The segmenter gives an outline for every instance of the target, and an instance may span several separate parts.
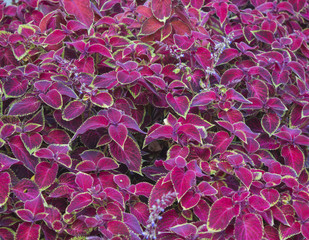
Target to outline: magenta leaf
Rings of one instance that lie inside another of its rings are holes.
[[[275,189],[271,189],[271,188],[269,189],[262,189],[260,193],[263,198],[268,201],[271,206],[275,205],[278,201],[280,197],[280,196],[279,192]]]
[[[233,59],[239,56],[239,53],[237,49],[229,48],[230,49],[225,49],[221,54],[216,65],[219,65],[227,63]]]
[[[240,167],[234,170],[236,175],[247,188],[249,189],[251,185],[253,180],[253,176],[252,172],[248,169],[244,167]]]
[[[254,239],[258,240],[262,239],[263,233],[263,227],[261,219],[256,215],[252,213],[250,213],[237,217],[235,224],[235,232],[236,240],[252,240]]]
[[[32,240],[39,240],[40,238],[40,233],[41,227],[39,224],[35,224],[27,222],[24,222],[19,224],[15,237],[15,239]]]
[[[61,109],[63,104],[62,96],[61,95],[58,90],[54,89],[53,89],[44,94],[43,93],[39,94],[39,96],[42,100],[44,102],[51,107],[55,109]]]
[[[214,232],[218,232],[224,230],[229,224],[234,217],[238,216],[240,209],[239,205],[234,205],[232,199],[227,197],[222,197],[214,202],[214,203],[211,207],[209,214],[209,217],[207,221],[207,227],[209,231]]]
[[[18,78],[11,78],[9,81],[5,81],[3,87],[4,90],[6,95],[9,97],[15,97],[13,98],[20,97],[26,92],[28,85],[28,81],[26,80],[22,80]]]
[[[92,95],[90,99],[92,103],[102,108],[107,108],[112,106],[113,104],[113,99],[111,95],[107,92],[101,92],[94,96],[93,97]]]
[[[19,162],[19,160],[8,156],[2,153],[0,153],[0,171],[3,171],[9,169],[11,165],[15,164]]]
[[[124,144],[124,146],[122,149],[117,143],[113,142],[112,141],[109,145],[110,151],[113,157],[118,161],[125,164],[131,171],[140,172],[141,170],[141,160],[142,160],[140,151],[139,147],[135,141],[130,137],[128,136]]]
[[[164,23],[163,23],[159,21],[154,17],[153,16],[149,18],[143,23],[141,30],[141,33],[145,35],[149,35],[154,33],[158,31],[158,30],[164,26]]]
[[[195,235],[197,231],[197,227],[195,225],[188,223],[184,223],[186,224],[182,224],[174,226],[171,228],[169,229],[178,235],[184,238],[188,238]]]
[[[157,199],[161,199],[162,197],[174,192],[174,190],[173,185],[171,181],[164,182],[165,178],[163,177],[161,177],[153,188],[150,195],[148,205],[151,206],[155,205],[157,200]],[[166,203],[166,207],[171,205],[174,201],[175,199],[175,195],[173,198],[169,199]]]
[[[252,208],[253,207],[256,210],[261,212],[265,211],[270,208],[270,206],[269,202],[268,202],[261,197],[256,195],[251,196],[248,200],[248,202]]]
[[[200,200],[201,199],[201,195],[197,193],[193,193],[195,192],[189,190],[181,199],[180,203],[184,210],[187,210],[192,208],[196,206]]]
[[[306,1],[304,0],[288,0],[288,1],[293,7],[296,12],[300,12],[304,7],[306,3]]]
[[[58,29],[55,30],[48,35],[44,41],[44,44],[53,45],[60,43],[65,38],[67,34],[66,35],[65,31]]]
[[[127,138],[128,132],[127,127],[123,124],[122,123],[115,125],[111,124],[108,129],[109,136],[122,148],[124,147],[124,144]]]
[[[300,173],[304,166],[305,158],[303,153],[299,147],[294,145],[286,145],[288,146],[283,146],[281,151],[281,155],[284,157],[286,165],[287,165],[293,168],[296,172],[298,174]]]
[[[239,70],[241,69],[237,69],[231,68],[233,69],[228,69],[228,70],[224,72],[221,78],[221,84],[226,85],[233,85],[239,82],[243,77],[244,76],[243,71]]]
[[[266,43],[270,44],[274,42],[275,40],[274,34],[270,31],[266,30],[260,30],[258,31],[253,31],[254,36],[260,41]]]
[[[223,131],[221,131],[216,133],[212,141],[212,143],[215,147],[214,148],[213,154],[222,153],[227,149],[233,140],[233,137],[230,137],[228,133]]]
[[[38,133],[33,133],[25,134],[27,133],[22,133],[21,135],[21,139],[24,144],[25,147],[30,154],[31,154],[39,149],[41,145],[43,140],[42,136]]]
[[[178,201],[184,196],[189,189],[195,185],[196,177],[194,171],[190,170],[184,172],[184,170],[177,167],[176,167],[172,170],[171,175],[172,181],[176,194]]]
[[[93,177],[88,174],[80,172],[76,175],[75,183],[80,187],[82,191],[87,192],[93,185],[94,181]]]
[[[171,14],[172,8],[172,1],[170,0],[153,0],[151,4],[151,9],[153,14],[159,21],[164,22],[168,19]]]
[[[272,113],[271,112],[266,114],[262,117],[261,124],[265,132],[271,137],[275,132],[278,128],[280,124],[280,118],[276,115],[278,114]]]
[[[40,194],[39,189],[37,185],[32,181],[27,179],[22,179],[12,188],[12,192],[22,201],[31,200],[35,198]]]
[[[228,10],[228,4],[225,2],[215,2],[213,5],[213,6],[216,10],[217,16],[219,17],[221,25],[222,25],[226,18],[227,18]]]
[[[309,218],[309,207],[307,203],[303,201],[295,200],[293,202],[293,207],[295,210],[297,214],[301,220],[301,221],[306,222]]]
[[[86,207],[91,204],[93,200],[91,194],[87,193],[80,193],[73,197],[73,198],[68,206],[66,211],[69,213],[71,213],[75,211],[78,211]]]
[[[45,189],[49,187],[55,181],[58,171],[58,167],[57,163],[53,163],[53,164],[46,162],[41,162],[36,166],[35,173],[35,177],[34,179],[36,183],[39,187],[41,189]]]
[[[86,132],[89,130],[93,130],[104,127],[107,127],[108,123],[108,120],[103,116],[93,116],[89,118],[78,128],[78,129],[75,134],[72,138],[71,141],[73,141],[77,136]]]
[[[191,103],[191,107],[199,106],[203,106],[208,104],[215,100],[217,97],[215,92],[211,91],[207,92],[203,92],[198,94],[192,99]]]
[[[10,173],[5,172],[1,172],[0,175],[0,207],[2,207],[7,201],[9,196],[10,190],[11,178],[9,174]]]
[[[214,195],[218,193],[217,189],[215,188],[205,181],[201,182],[198,186],[198,188],[202,195],[209,196]]]
[[[186,117],[186,116],[188,112],[190,107],[190,103],[188,97],[184,96],[174,96],[170,93],[169,92],[166,96],[166,100],[171,108],[181,116]]]
[[[79,116],[85,111],[86,107],[83,103],[77,100],[74,101],[70,102],[69,102],[63,110],[62,113],[62,118],[67,121],[73,120],[74,119]]]
[[[194,214],[202,221],[206,222],[208,218],[210,208],[206,201],[202,199],[201,199],[197,205],[193,208]]]
[[[305,71],[303,67],[300,63],[293,61],[292,61],[288,63],[288,65],[297,76],[303,81],[305,81]]]
[[[8,112],[8,115],[21,116],[23,116],[31,114],[37,111],[39,108],[41,104],[41,101],[36,97],[27,97],[20,100],[18,100],[12,104],[11,105]]]
[[[75,16],[77,20],[78,20],[84,24],[89,28],[92,25],[94,16],[93,12],[90,6],[91,4],[89,0],[65,0],[60,1],[64,4],[65,9],[67,12],[67,13]]]

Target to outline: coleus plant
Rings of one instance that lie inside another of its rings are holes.
[[[304,0],[271,1],[261,0],[180,0],[128,0],[19,0],[10,5],[0,0],[0,213],[0,238],[5,240],[22,239],[28,240],[39,239],[53,240],[62,239],[233,239],[237,240],[280,239],[309,239],[309,76],[307,72],[309,56],[308,40],[309,3]]]

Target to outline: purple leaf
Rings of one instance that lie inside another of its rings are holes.
[[[21,139],[25,147],[30,154],[31,154],[40,148],[41,145],[43,140],[42,136],[38,133],[33,133],[25,134],[27,133],[22,133],[21,135]]]
[[[191,107],[202,106],[204,106],[210,103],[215,100],[216,100],[217,97],[215,92],[211,91],[207,92],[203,92],[196,95],[195,96],[192,100],[191,103]]]
[[[15,239],[32,240],[38,240],[40,237],[40,231],[41,227],[39,224],[35,224],[27,222],[24,222],[19,224],[15,237]]]
[[[139,147],[135,141],[130,137],[128,136],[124,144],[123,150],[116,142],[111,142],[109,145],[111,155],[118,161],[125,164],[128,168],[129,170],[134,171],[140,173],[141,169],[141,163],[142,159]]]
[[[36,167],[35,173],[35,177],[34,179],[36,183],[39,187],[41,189],[45,189],[49,187],[55,181],[58,171],[58,167],[57,163],[49,164],[51,163],[45,162],[40,162]]]
[[[107,108],[112,106],[114,102],[112,96],[107,92],[102,92],[94,96],[90,96],[92,97],[90,99],[92,103],[102,108]]]
[[[237,218],[235,224],[235,234],[236,240],[251,240],[255,239],[258,240],[262,239],[263,233],[263,227],[261,219],[256,215],[252,213],[248,213]]]
[[[166,96],[166,100],[170,107],[181,116],[182,116],[185,118],[190,108],[190,102],[188,98],[189,97],[183,96],[174,96],[170,93],[169,92]]]
[[[261,124],[264,130],[269,136],[270,137],[275,133],[278,128],[280,124],[280,119],[277,115],[277,114],[269,112],[262,117]]]
[[[69,102],[63,110],[62,113],[62,118],[67,121],[73,120],[74,119],[79,116],[85,111],[86,107],[83,103],[77,100],[74,101],[70,102]]]
[[[89,0],[61,0],[61,1],[64,5],[64,7],[67,13],[75,16],[77,20],[78,20],[84,24],[85,24],[89,29],[93,22],[94,16],[94,15],[90,5],[91,5]]]
[[[171,175],[172,181],[176,194],[178,201],[184,196],[189,189],[195,185],[196,177],[194,171],[190,170],[184,172],[184,170],[177,167],[176,167],[172,170]]]
[[[270,204],[265,200],[261,197],[256,195],[251,196],[248,200],[248,202],[252,208],[253,207],[256,210],[262,212],[263,212],[269,209],[270,208]]]
[[[252,32],[256,38],[260,41],[268,44],[272,44],[275,40],[274,34],[270,31],[266,30],[260,30],[258,31],[254,31]]]
[[[51,107],[55,109],[61,109],[63,104],[62,95],[56,89],[52,89],[45,94],[41,93],[39,96],[42,100],[45,103]]]
[[[86,207],[91,204],[93,200],[91,194],[87,193],[80,193],[73,197],[73,198],[68,206],[66,211],[69,213],[71,213],[75,211],[78,211]]]
[[[184,238],[189,238],[190,236],[194,236],[197,232],[197,227],[195,225],[188,223],[184,223],[186,224],[182,224],[174,226],[171,228],[170,229],[171,231]]]
[[[285,164],[293,168],[296,172],[298,174],[300,173],[304,166],[305,158],[303,153],[299,147],[294,145],[288,145],[282,147],[281,154],[284,158],[285,160]]]
[[[0,172],[0,207],[2,207],[7,201],[9,196],[10,190],[11,178],[9,174],[10,173],[4,172]]]
[[[153,0],[151,4],[151,9],[153,14],[159,21],[164,22],[168,19],[171,14],[172,10],[172,1],[170,0]]]
[[[235,217],[239,214],[240,210],[240,209],[239,205],[234,205],[232,199],[227,197],[222,197],[214,202],[214,203],[211,207],[208,220],[207,223],[207,229],[212,232],[219,232],[226,229],[226,228],[234,217]]]
[[[36,97],[27,97],[12,103],[10,107],[8,113],[8,115],[19,116],[23,116],[31,114],[37,111],[39,108],[41,104],[41,101]]]
[[[128,132],[127,128],[124,124],[120,123],[116,125],[111,124],[108,129],[109,136],[122,148],[124,147],[124,144],[127,138]]]

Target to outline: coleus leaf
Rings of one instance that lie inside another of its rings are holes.
[[[38,224],[36,224],[28,222],[24,222],[19,224],[15,237],[15,239],[32,240],[39,240],[40,238],[40,234],[41,226]]]
[[[164,23],[161,22],[156,19],[156,18],[152,16],[153,17],[148,18],[143,24],[141,30],[141,34],[148,35],[152,34],[156,32],[164,26]]]
[[[197,232],[197,227],[195,225],[188,223],[184,223],[186,224],[182,224],[174,226],[171,228],[170,229],[171,231],[184,238],[189,238],[191,236],[195,236],[195,235]]]
[[[261,197],[257,195],[252,195],[254,196],[249,197],[248,202],[252,208],[253,207],[256,210],[261,212],[265,211],[270,208],[270,204],[265,200]]]
[[[155,0],[151,2],[151,9],[154,16],[155,17],[160,21],[166,22],[165,21],[170,17],[172,10],[172,1],[170,0]]]
[[[3,171],[9,169],[11,165],[15,164],[19,162],[19,160],[8,156],[2,153],[0,153],[0,171]]]
[[[265,132],[271,137],[273,135],[280,125],[280,119],[277,115],[277,114],[269,112],[262,117],[261,124]]]
[[[58,171],[58,164],[56,163],[50,164],[52,163],[45,162],[41,162],[36,166],[35,173],[35,178],[34,178],[36,183],[39,187],[41,189],[45,189],[51,185],[55,181]]]
[[[93,177],[91,175],[84,173],[81,172],[77,173],[76,177],[75,182],[81,189],[82,190],[85,192],[86,192],[90,189],[92,188],[94,181]]]
[[[39,195],[40,192],[38,187],[33,181],[23,178],[25,179],[20,180],[12,189],[12,192],[22,201],[31,200],[35,198]]]
[[[196,176],[194,172],[195,171],[189,170],[185,172],[184,170],[177,167],[174,167],[174,168],[171,173],[172,182],[175,190],[178,201],[184,196],[189,189],[195,185],[196,177]]]
[[[233,136],[230,137],[228,133],[224,131],[221,131],[216,133],[212,141],[212,143],[215,147],[213,154],[222,153],[227,149],[233,140]]]
[[[90,5],[91,4],[89,0],[65,0],[61,0],[61,1],[64,5],[64,7],[67,13],[70,14],[74,15],[76,18],[78,20],[84,24],[85,24],[89,29],[93,22],[94,16],[94,15]]]
[[[228,4],[225,2],[215,2],[213,5],[214,9],[215,8],[217,16],[219,17],[221,25],[222,25],[226,18],[227,18],[228,12]]]
[[[227,197],[223,197],[214,202],[214,203],[211,207],[208,220],[207,223],[207,229],[211,232],[219,232],[225,229],[229,224],[233,218],[237,216],[240,212],[240,206],[238,205],[234,205],[232,199]]]
[[[109,145],[111,155],[118,161],[125,164],[128,168],[129,170],[134,171],[140,173],[141,169],[141,163],[142,159],[141,154],[139,147],[135,141],[130,137],[128,136],[124,144],[124,146],[122,149],[117,143],[113,142],[112,141]]]
[[[93,116],[89,118],[88,118],[78,129],[75,134],[72,138],[71,141],[73,141],[77,136],[86,132],[89,130],[93,130],[104,127],[107,127],[108,123],[108,120],[103,116]]]
[[[28,87],[28,82],[25,78],[25,80],[21,80],[18,78],[12,78],[8,81],[5,81],[3,85],[3,89],[7,97],[12,97],[16,98],[17,97],[21,97],[26,91]]]
[[[195,96],[192,100],[191,103],[191,107],[202,106],[204,106],[210,103],[215,100],[216,100],[217,97],[215,92],[214,91],[210,91],[208,92],[203,92],[196,95]]]
[[[258,240],[262,239],[263,235],[263,227],[261,219],[255,214],[251,213],[247,213],[238,217],[237,218],[235,222],[235,234],[236,240],[251,240],[255,239]]]
[[[269,44],[273,43],[275,40],[274,34],[270,31],[266,30],[261,30],[257,31],[254,31],[252,32],[254,35],[258,40],[263,42]]]
[[[73,197],[73,198],[68,206],[66,210],[69,213],[71,213],[75,211],[78,211],[86,207],[91,204],[93,200],[91,194],[87,193],[80,193]]]
[[[41,101],[36,97],[27,97],[12,103],[9,109],[8,114],[8,115],[19,116],[25,116],[33,113],[37,111],[39,108],[41,104]]]
[[[0,172],[0,207],[2,207],[7,201],[9,196],[10,190],[11,178],[8,172]]]
[[[51,107],[55,109],[61,109],[63,104],[62,96],[57,89],[53,89],[44,94],[43,93],[39,94],[39,96],[42,100],[45,103]]]
[[[67,35],[65,31],[58,29],[55,30],[48,35],[44,41],[44,44],[54,45],[60,43],[66,36]]]
[[[166,96],[166,100],[170,107],[181,116],[182,116],[185,118],[190,108],[190,102],[187,96],[174,96],[170,93],[169,92]]]
[[[21,135],[21,139],[24,144],[25,147],[30,154],[31,154],[39,149],[42,143],[43,139],[41,135],[42,134],[36,133],[32,133],[26,134],[28,133],[22,133]]]
[[[67,121],[73,120],[74,119],[79,116],[85,111],[86,107],[83,103],[77,100],[69,102],[63,110],[62,113],[62,118]]]
[[[162,199],[163,196],[171,196],[167,199],[165,199],[165,203],[166,203],[165,207],[167,207],[171,205],[175,200],[175,195],[173,196],[170,194],[174,193],[174,189],[173,185],[171,181],[168,181],[164,182],[165,178],[166,177],[161,177],[157,182],[153,188],[150,194],[148,205],[151,207],[151,206],[156,205],[157,199]]]
[[[299,147],[294,145],[287,145],[282,147],[281,154],[284,157],[286,165],[287,165],[293,168],[296,172],[298,174],[301,172],[304,166],[305,158],[303,153]]]
[[[124,147],[124,144],[127,138],[128,132],[127,128],[124,124],[120,123],[116,125],[112,124],[111,124],[108,129],[109,136],[122,148]]]
[[[90,99],[92,103],[102,108],[107,108],[112,106],[114,102],[112,96],[107,92],[102,92],[97,94],[94,96],[90,96],[92,97]]]

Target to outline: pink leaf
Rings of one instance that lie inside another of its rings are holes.
[[[269,112],[262,117],[261,124],[265,132],[270,136],[272,136],[278,128],[280,124],[280,119],[277,115],[277,114]]]
[[[169,92],[166,96],[166,100],[171,108],[180,115],[184,117],[186,117],[187,114],[190,108],[190,103],[188,97],[184,96],[174,96],[170,93]]]
[[[274,34],[270,31],[266,30],[257,30],[259,31],[254,31],[252,32],[257,39],[262,42],[270,44],[274,42],[275,40]]]
[[[168,19],[171,14],[172,8],[172,1],[170,0],[153,0],[151,5],[151,9],[153,14],[159,21],[162,21],[165,22],[167,18]]]
[[[253,180],[253,176],[252,172],[248,169],[243,167],[238,167],[240,168],[235,169],[235,173],[238,178],[243,182],[245,186],[249,189]]]
[[[92,25],[94,16],[93,12],[90,6],[90,0],[61,0],[64,5],[65,9],[67,12],[67,13],[75,16],[77,20],[78,20],[84,24],[89,28]]]
[[[49,164],[51,163],[45,162],[41,162],[36,166],[35,177],[35,181],[39,187],[40,189],[44,189],[50,186],[55,181],[58,171],[58,167],[57,163]]]
[[[24,144],[24,145],[30,154],[31,154],[37,150],[41,145],[43,140],[42,136],[38,133],[33,133],[25,134],[27,133],[22,133],[21,135],[21,139]]]
[[[72,213],[72,212],[80,210],[86,207],[91,204],[93,200],[91,195],[88,193],[80,193],[75,196],[74,197],[71,201],[68,207],[67,206],[67,211],[68,213]]]
[[[179,201],[186,193],[189,189],[195,185],[196,177],[194,171],[190,170],[184,172],[184,170],[177,167],[174,167],[174,168],[171,173],[172,182],[176,192],[176,196]]]
[[[44,44],[53,45],[60,43],[66,36],[67,34],[62,30],[57,29],[55,30],[48,35],[44,41]]]
[[[204,106],[210,103],[215,100],[216,100],[217,97],[215,92],[214,91],[211,91],[207,92],[203,92],[196,95],[192,100],[191,106],[193,107],[198,106]]]
[[[149,18],[143,23],[141,30],[141,33],[145,35],[150,35],[156,32],[165,25],[163,23],[159,21],[154,17],[153,16]]]
[[[207,227],[209,231],[214,232],[219,232],[225,229],[229,224],[231,220],[239,214],[240,210],[240,209],[239,205],[234,205],[232,199],[227,197],[222,197],[214,202],[214,203],[211,207],[208,220],[207,223]]]
[[[42,93],[38,95],[42,100],[44,102],[51,107],[55,109],[59,109],[62,108],[63,101],[62,99],[62,95],[56,89],[52,89],[45,94]]]
[[[294,145],[286,145],[288,146],[283,146],[281,151],[281,155],[284,157],[286,165],[287,165],[293,168],[296,172],[298,174],[300,173],[304,166],[305,158],[303,153],[299,147]]]
[[[27,97],[12,103],[14,104],[12,104],[10,107],[8,113],[8,115],[23,116],[31,114],[37,111],[39,108],[41,104],[41,101],[36,97]]]
[[[125,125],[121,123],[116,125],[111,124],[108,129],[109,136],[122,148],[124,147],[124,144],[127,138],[128,132],[128,131]]]
[[[263,233],[263,228],[261,219],[256,215],[251,213],[240,216],[236,219],[235,226],[235,232],[236,240],[258,240],[262,239]]]
[[[219,17],[221,25],[222,25],[222,24],[225,20],[227,16],[228,12],[228,4],[225,2],[215,2],[213,5],[213,6],[216,10],[217,16]]]
[[[74,101],[70,102],[69,102],[63,110],[62,114],[62,118],[67,121],[73,120],[74,119],[79,116],[85,111],[86,107],[83,103],[77,100]]]
[[[191,236],[195,236],[195,235],[197,231],[197,227],[195,225],[188,223],[183,224],[174,226],[171,228],[169,229],[178,235],[186,239],[187,237],[187,239]]]
[[[101,92],[94,96],[90,96],[92,97],[90,99],[92,103],[102,108],[107,108],[112,106],[114,102],[112,96],[107,92]]]
[[[15,237],[15,239],[30,240],[39,240],[40,238],[40,231],[41,227],[39,224],[35,224],[27,222],[24,222],[19,224]]]
[[[270,204],[265,200],[261,197],[256,195],[252,195],[254,196],[251,196],[248,200],[249,203],[251,207],[252,207],[256,210],[261,212],[265,211],[270,208]]]
[[[7,172],[0,172],[0,207],[2,207],[7,201],[9,196],[10,190],[11,179],[9,173]]]
[[[111,155],[118,161],[127,165],[127,166],[131,171],[140,172],[141,170],[141,162],[142,160],[140,151],[139,147],[135,141],[130,137],[127,137],[127,138],[124,144],[124,146],[122,149],[117,143],[113,142],[112,141],[109,145]]]

